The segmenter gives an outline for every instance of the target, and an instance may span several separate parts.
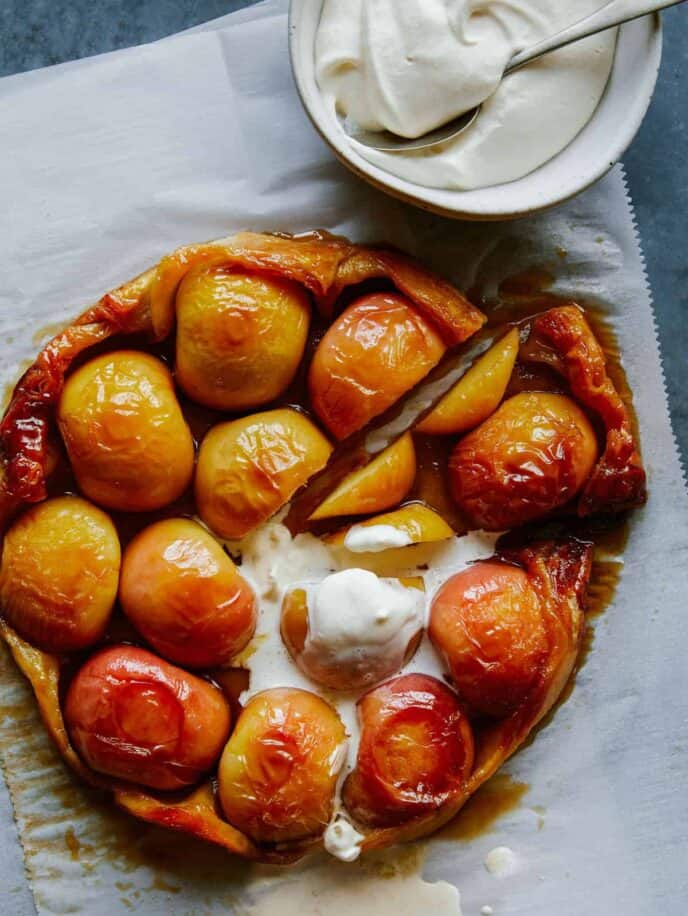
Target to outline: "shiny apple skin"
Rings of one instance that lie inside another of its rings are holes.
[[[228,737],[230,726],[229,707],[220,690],[208,682],[166,662],[146,650],[126,645],[119,645],[103,650],[91,658],[79,669],[68,689],[64,710],[65,720],[72,742],[85,763],[97,772],[160,790],[177,790],[194,784],[214,766]]]
[[[319,418],[337,440],[343,439],[364,426],[374,417],[383,412],[426,375],[442,357],[445,347],[438,333],[418,312],[406,297],[390,293],[379,293],[364,296],[352,303],[333,323],[317,347],[309,372],[309,389],[312,406]]]
[[[200,668],[223,667],[248,644],[255,629],[257,611],[254,592],[216,540],[199,524],[188,519],[174,518],[158,522],[141,531],[126,548],[123,559],[120,587],[120,600],[123,610],[147,642],[164,657],[185,667]]]
[[[176,299],[177,330],[176,343],[176,376],[181,389],[193,400],[211,408],[222,410],[246,410],[271,402],[285,391],[293,379],[303,355],[308,333],[311,309],[309,296],[303,287],[290,281],[242,271],[225,266],[201,266],[190,271],[181,283]]]
[[[7,622],[26,640],[45,651],[59,653],[83,649],[99,641],[105,632],[116,597],[120,566],[120,545],[116,530],[111,520],[101,509],[78,497],[69,496],[49,499],[32,507],[17,519],[5,535],[0,570],[0,607]]]
[[[470,715],[499,718],[509,715],[521,706],[537,681],[546,661],[548,646],[540,599],[525,572],[517,567],[494,561],[481,561],[454,575],[441,587],[432,602],[428,631],[431,641],[446,664],[456,691]]]
[[[494,414],[456,445],[449,459],[449,482],[454,501],[473,526],[493,531],[504,530],[542,517],[567,503],[576,495],[590,475],[598,456],[598,447],[594,430],[582,410],[569,398],[563,395],[543,392],[522,392],[505,401]]]
[[[57,416],[60,429],[79,488],[88,498],[109,509],[132,512],[155,510],[169,504],[179,497],[189,484],[193,473],[194,447],[192,436],[177,400],[171,375],[162,361],[146,353],[135,351],[116,351],[95,358],[79,368],[67,379],[59,403]]]
[[[473,769],[474,744],[471,726],[452,690],[436,678],[423,674],[409,674],[397,677],[373,689],[359,700],[358,707],[361,735],[356,766],[344,783],[343,800],[347,809],[360,823],[373,827],[394,826],[437,809],[464,785]]]
[[[238,420],[219,424],[210,430],[203,441],[199,453],[195,484],[196,502],[201,519],[219,536],[231,539],[241,538],[278,511],[310,477],[325,466],[332,450],[331,445],[319,430],[305,415],[293,409],[285,408],[254,414]]]
[[[412,488],[417,472],[416,454],[412,436],[408,432],[381,452],[366,465],[348,474],[314,511],[310,516],[310,520],[319,520],[345,515],[353,515],[373,513],[398,505]]]
[[[491,415],[501,401],[508,385],[518,353],[519,343],[519,331],[514,328],[482,355],[430,413],[416,427],[417,432],[430,435],[445,435],[462,433],[472,429]]]
[[[292,688],[274,688],[254,695],[245,706],[221,758],[218,774],[218,792],[220,804],[229,822],[258,843],[270,843],[295,841],[320,836],[331,819],[338,771],[342,762],[346,737],[343,725],[335,710],[321,698],[308,691]]]

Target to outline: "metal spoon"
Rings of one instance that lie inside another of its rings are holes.
[[[646,15],[680,3],[685,0],[629,0],[622,2],[611,0],[606,6],[569,27],[516,54],[504,70],[503,78],[544,55],[576,41]],[[379,151],[394,152],[421,150],[455,138],[468,128],[478,116],[481,109],[479,105],[420,137],[410,139],[398,136],[388,131],[368,131],[342,117],[339,122],[350,138],[366,146]]]

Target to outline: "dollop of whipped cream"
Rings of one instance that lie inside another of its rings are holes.
[[[323,839],[326,851],[343,862],[351,863],[359,857],[361,850],[360,844],[364,838],[363,834],[359,833],[347,819],[342,816],[337,816],[326,828]]]
[[[420,590],[404,586],[400,582],[381,578],[368,570],[353,568],[331,574],[312,590],[308,603],[309,634],[304,647],[304,656],[313,655],[319,666],[349,669],[360,683],[374,683],[402,667],[411,639],[423,629],[425,616],[425,594]]]
[[[349,551],[359,553],[372,552],[380,552],[392,548],[399,548],[408,546],[413,542],[408,533],[391,525],[380,524],[374,525],[367,525],[359,524],[351,527],[346,534],[344,541],[344,545]]]
[[[315,44],[316,80],[333,119],[340,115],[370,130],[389,130],[402,137],[416,138],[483,102],[480,117],[459,137],[426,151],[381,153],[356,143],[356,151],[380,168],[421,185],[450,189],[470,189],[510,181],[529,173],[567,146],[592,116],[605,89],[612,63],[616,36],[613,29],[553,53],[502,80],[503,71],[513,54],[559,31],[605,5],[605,0],[506,0],[498,3],[487,0],[330,0],[325,0]]]

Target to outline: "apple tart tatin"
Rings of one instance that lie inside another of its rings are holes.
[[[403,253],[317,233],[301,237],[242,233],[230,238],[180,249],[101,299],[47,344],[17,384],[0,425],[0,632],[35,693],[45,726],[67,764],[87,783],[112,792],[116,803],[138,818],[186,832],[253,860],[286,864],[319,844],[348,862],[364,851],[426,835],[446,823],[520,745],[561,695],[579,656],[596,542],[645,500],[645,478],[631,409],[583,307],[553,299],[538,309],[481,311],[452,286]],[[327,483],[331,468],[442,362],[459,357],[476,333],[489,341],[453,387],[375,452],[356,459]],[[316,503],[299,516],[292,499],[317,476],[321,487]]]

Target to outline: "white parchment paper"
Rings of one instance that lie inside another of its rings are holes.
[[[144,47],[0,80],[0,262],[0,385],[10,385],[44,339],[107,289],[134,275],[178,245],[220,236],[240,229],[301,231],[320,226],[360,241],[385,239],[422,257],[463,287],[487,286],[532,265],[555,272],[560,290],[602,302],[619,338],[639,420],[650,485],[650,502],[635,518],[617,598],[597,625],[594,647],[570,697],[551,723],[509,766],[511,773],[531,786],[518,807],[477,840],[430,844],[425,874],[458,884],[465,916],[489,904],[499,916],[684,913],[688,901],[688,774],[686,570],[688,566],[688,503],[670,425],[649,292],[623,175],[619,167],[589,192],[553,212],[513,224],[459,224],[405,207],[356,180],[331,157],[302,112],[290,79],[286,43],[285,1],[276,0],[183,35]],[[70,781],[43,734],[24,682],[6,657],[0,671],[0,747],[38,913],[239,913],[257,870],[216,850],[134,822]],[[516,851],[520,868],[512,878],[496,879],[482,867],[487,850],[503,843]],[[18,888],[16,914],[27,912],[10,826],[3,822],[7,845],[0,864],[4,885]]]

